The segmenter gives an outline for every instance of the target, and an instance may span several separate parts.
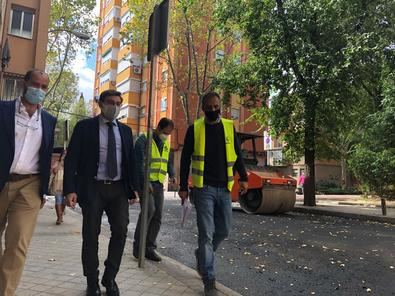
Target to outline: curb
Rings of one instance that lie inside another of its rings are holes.
[[[379,204],[363,203],[344,202],[338,202],[339,205],[346,205],[357,206],[372,207],[377,208],[381,208],[381,205]],[[395,205],[391,204],[387,204],[386,207],[389,208],[395,208]]]
[[[163,255],[157,251],[158,255],[159,253],[163,260],[159,263],[156,263],[149,260],[144,261],[147,263],[155,266],[160,269],[169,274],[181,282],[186,286],[198,294],[202,294],[204,289],[203,283],[195,270],[183,264],[176,260],[169,257]],[[242,296],[242,295],[231,289],[223,285],[217,281],[216,286],[217,290],[224,296]],[[108,238],[111,236],[110,227],[102,224],[101,229],[101,234]],[[76,216],[82,217],[82,213],[78,209],[74,209],[68,208],[68,212],[72,212]],[[133,241],[129,236],[126,240],[132,246]],[[50,206],[52,205],[46,203]],[[126,251],[126,244],[125,249]]]
[[[203,290],[203,286],[202,281],[195,270],[183,264],[178,261],[166,256],[160,254],[163,259],[161,263],[155,265],[164,271],[169,274],[170,274],[182,282],[191,289],[200,294],[202,294]],[[223,285],[217,281],[216,284],[216,288],[222,295],[231,296],[242,296],[242,295],[231,289]]]
[[[383,223],[395,224],[395,218],[383,216],[377,216],[361,214],[352,213],[340,212],[329,210],[322,209],[314,207],[303,206],[296,206],[291,210],[294,212],[323,215],[330,216],[355,219],[366,221],[373,221]]]

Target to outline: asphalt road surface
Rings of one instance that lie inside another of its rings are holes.
[[[272,295],[376,295],[380,296],[395,295],[395,226],[393,225],[332,217],[294,213],[274,216],[248,215],[243,212],[233,210],[233,228],[230,238],[222,243],[216,255],[217,280],[232,289],[245,296]],[[179,200],[166,200],[161,231],[158,238],[158,251],[190,267],[195,268],[194,250],[197,245],[197,232],[194,209],[183,228],[180,223],[181,209]],[[131,220],[130,229],[134,230],[139,210],[138,204],[131,207]],[[132,246],[127,246],[128,252]]]

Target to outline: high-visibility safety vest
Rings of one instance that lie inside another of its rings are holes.
[[[192,157],[192,178],[193,186],[197,188],[202,188],[204,182],[203,178],[204,172],[205,144],[205,124],[204,117],[199,119],[194,122],[194,149]],[[226,151],[227,169],[227,187],[229,191],[231,191],[234,183],[233,167],[236,161],[237,157],[234,147],[234,130],[233,121],[231,120],[220,118],[224,128],[225,144]]]
[[[169,157],[170,151],[170,145],[168,140],[164,141],[164,146],[163,147],[162,154],[160,154],[159,150],[153,138],[152,143],[151,155],[150,174],[150,181],[158,181],[163,184],[167,171]]]

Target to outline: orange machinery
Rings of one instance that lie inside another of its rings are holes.
[[[255,139],[263,137],[258,135],[243,133],[237,133],[241,144],[245,143],[247,141],[252,141],[252,158],[245,157],[244,160],[246,164],[248,176],[248,191],[245,195],[240,195],[239,192],[238,175],[236,175],[234,185],[231,194],[233,202],[239,202],[241,207],[245,212],[250,213],[268,214],[277,213],[281,213],[289,211],[293,208],[296,200],[296,180],[284,173],[281,168],[277,167],[263,166],[257,166],[258,163]]]

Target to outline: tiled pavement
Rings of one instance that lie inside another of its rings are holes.
[[[48,202],[41,211],[35,233],[30,246],[23,276],[16,294],[17,296],[38,295],[85,295],[86,284],[83,276],[80,256],[81,244],[81,225],[82,219],[80,213],[68,210],[63,225],[55,226],[55,212],[53,208],[53,202]],[[147,261],[144,269],[138,268],[137,263],[125,246],[125,253],[117,280],[122,296],[153,296],[202,295],[203,286],[195,271],[169,258],[163,257],[162,263],[158,264]],[[321,202],[315,207],[305,207],[298,202],[294,210],[318,214],[343,216],[383,222],[395,223],[395,211],[389,208],[387,216],[382,217],[379,208],[369,208],[358,206],[342,206],[327,202]],[[107,229],[102,229],[100,240],[99,252],[101,265],[100,270],[103,271],[103,263],[107,250],[109,233]],[[218,284],[221,295],[240,295],[226,287]],[[106,289],[102,288],[103,296]]]
[[[81,244],[81,215],[68,209],[63,224],[59,226],[55,225],[55,213],[52,203],[48,202],[40,212],[38,223],[28,253],[26,264],[21,282],[16,293],[17,296],[38,295],[85,295],[86,282],[83,276],[80,256]],[[144,269],[138,268],[138,263],[126,249],[124,254],[120,271],[116,279],[122,296],[149,296],[202,295],[203,286],[195,271],[167,257],[159,264],[146,261]],[[106,256],[108,243],[108,232],[103,230],[104,234],[100,235],[99,253],[101,274],[104,271],[103,262]],[[222,295],[239,295],[220,284]],[[101,286],[103,296],[105,288]]]

